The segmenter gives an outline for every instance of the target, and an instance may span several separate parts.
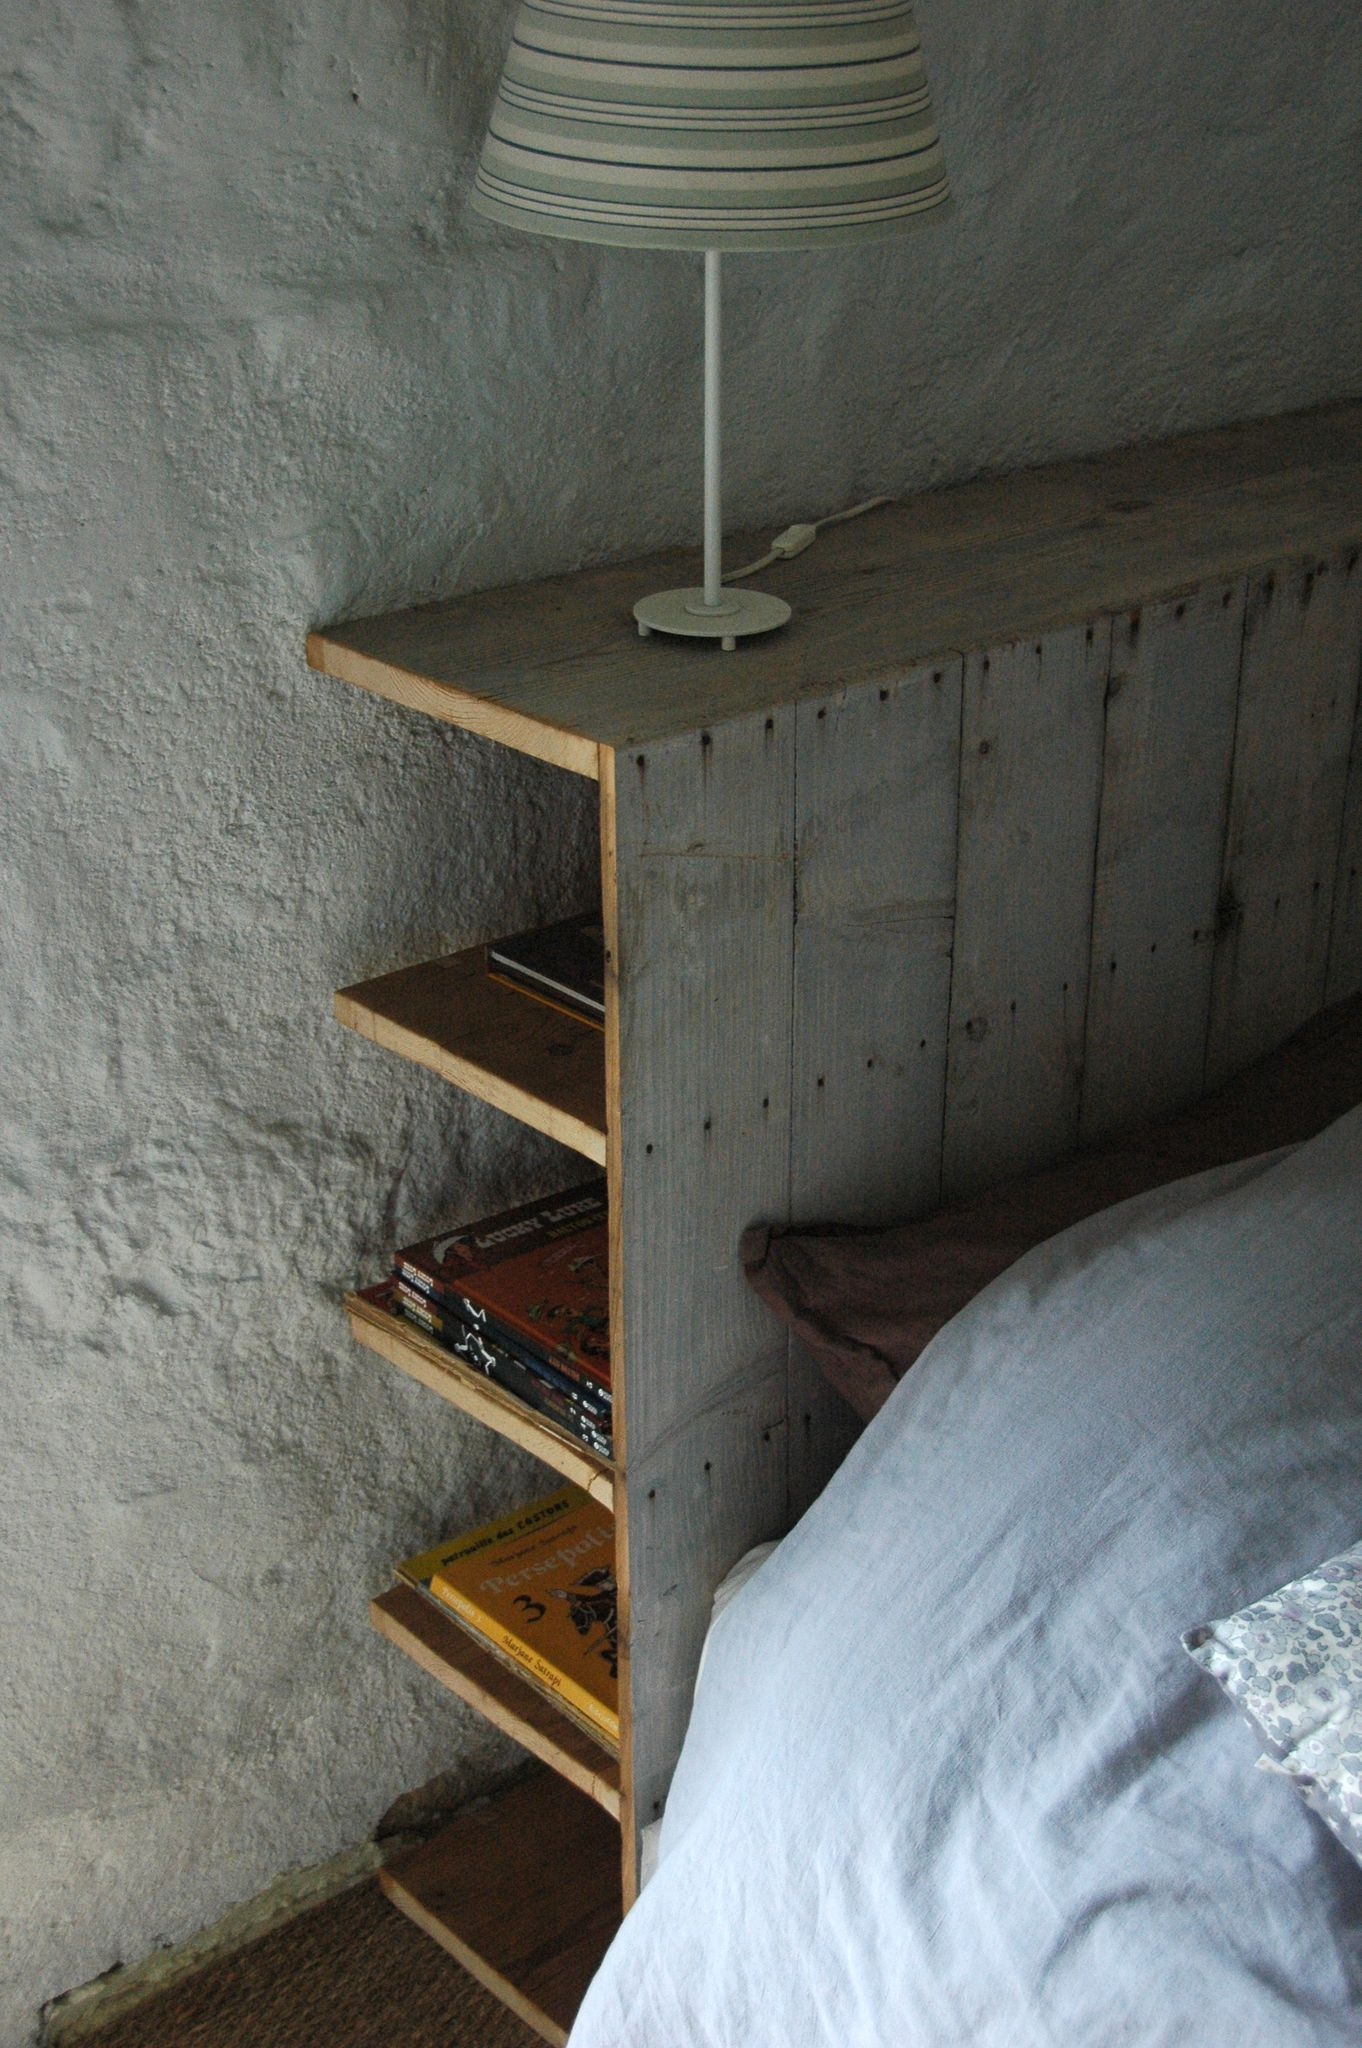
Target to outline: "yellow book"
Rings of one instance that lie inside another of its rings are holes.
[[[520,1510],[414,1557],[398,1567],[398,1577],[423,1588],[475,1635],[513,1660],[533,1683],[558,1698],[614,1743],[619,1737],[617,1664],[618,1638],[613,1515],[576,1486],[566,1485]]]

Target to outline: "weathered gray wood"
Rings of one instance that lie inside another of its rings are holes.
[[[1362,989],[1362,685],[1361,681],[1353,734],[1347,790],[1334,889],[1331,942],[1325,1001],[1338,1002]]]
[[[738,721],[615,757],[608,783],[607,868],[613,866],[617,1042],[611,1196],[618,1242],[617,1427],[625,1471],[620,1560],[627,1635],[623,1743],[627,1836],[659,1812],[681,1742],[714,1584],[752,1542],[782,1531],[786,1518],[786,1340],[745,1284],[736,1255],[742,1227],[787,1214],[794,716],[788,711]]]
[[[1362,573],[1355,550],[1322,561],[1315,557],[1282,565],[1251,582],[1246,615],[1233,773],[1207,1059],[1206,1084],[1211,1087],[1279,1043],[1325,1003],[1335,883],[1362,653]]]
[[[927,1208],[938,1198],[953,916],[962,664],[955,661],[798,707],[798,737],[791,1198],[793,1220],[885,1221]]]
[[[1140,604],[1184,587],[1362,539],[1362,407],[1357,404],[1228,427],[939,491],[825,531],[810,551],[765,573],[769,587],[796,607],[792,623],[724,663],[706,643],[637,639],[629,609],[641,592],[696,580],[694,557],[684,553],[597,569],[316,632],[308,643],[312,665],[408,705],[592,775],[596,743],[618,749],[895,674],[954,649],[973,651]],[[733,536],[733,560],[759,552],[765,538]]]
[[[798,726],[791,1162],[791,1213],[795,1220],[883,1221],[926,1209],[938,1198],[953,914],[961,665],[956,661],[799,706]],[[791,1514],[801,1512],[845,1454],[850,1432],[847,1414],[802,1346],[791,1345],[789,1373]]]
[[[1244,615],[1245,583],[1238,578],[1121,618],[1114,622],[1093,914],[1093,933],[1080,1130],[1085,1140],[1191,1101],[1202,1088]]]
[[[1063,1154],[1077,1139],[1091,936],[1092,885],[1103,763],[1104,707],[1112,625],[1105,619],[969,657],[965,665],[955,926],[943,1162],[943,1193],[947,1199]]]

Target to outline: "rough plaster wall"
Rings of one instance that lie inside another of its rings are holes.
[[[508,1753],[365,1630],[362,1604],[392,1556],[534,1484],[534,1469],[346,1344],[334,1297],[402,1235],[546,1186],[576,1163],[329,1023],[333,984],[577,905],[591,884],[590,790],[306,673],[299,650],[307,624],[633,550],[693,531],[698,508],[698,265],[654,255],[595,252],[495,232],[469,219],[462,196],[508,24],[501,0],[0,0],[3,660],[5,1121],[0,1189],[8,1327],[1,1353],[0,2044],[28,2042],[43,1998],[197,1927],[277,1875],[359,1839],[400,1791],[448,1767],[472,1790]],[[869,253],[729,266],[730,511],[735,524],[809,515],[844,501],[1354,390],[1362,305],[1355,247],[1362,25],[1352,0],[1252,1],[921,0],[922,23],[960,203],[951,221]]]

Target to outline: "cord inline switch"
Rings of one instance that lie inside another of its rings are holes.
[[[798,555],[810,546],[817,536],[817,526],[810,523],[792,524],[771,542],[771,555],[784,559]]]

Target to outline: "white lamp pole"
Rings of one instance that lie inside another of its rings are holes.
[[[721,251],[711,248],[704,250],[704,439],[703,586],[659,592],[637,601],[633,612],[642,638],[656,631],[687,637],[718,639],[726,650],[733,650],[739,637],[771,630],[787,622],[792,612],[785,600],[750,589],[725,588],[722,583],[721,450]]]
[[[711,248],[704,253],[705,298],[704,349],[704,601],[707,609],[716,610],[720,607],[722,523],[721,506],[721,252]]]

